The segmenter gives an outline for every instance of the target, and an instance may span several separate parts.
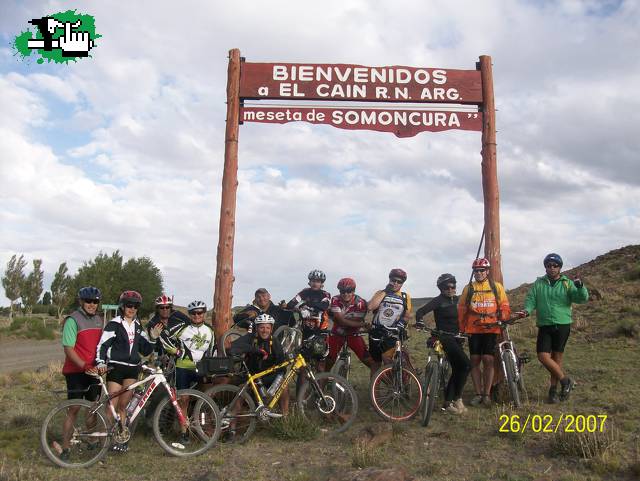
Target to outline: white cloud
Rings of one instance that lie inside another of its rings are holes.
[[[407,0],[391,3],[352,0],[304,4],[282,1],[263,6],[249,2],[229,4],[185,2],[179,7],[149,2],[128,4],[126,16],[110,2],[89,5],[101,37],[92,58],[68,66],[17,64],[4,50],[0,70],[0,172],[6,181],[0,194],[1,264],[16,252],[44,258],[45,270],[52,271],[64,260],[74,268],[101,251],[120,250],[125,257],[149,255],[163,271],[167,288],[182,304],[199,297],[210,303],[212,297],[224,147],[227,51],[238,46],[249,61],[321,62],[427,66],[472,69],[480,54],[492,54],[498,110],[498,157],[501,205],[503,267],[507,286],[515,286],[540,274],[540,259],[550,250],[561,252],[570,267],[622,245],[638,242],[640,191],[637,165],[639,106],[634,94],[640,75],[640,58],[619,53],[635,51],[638,41],[638,9],[634,2],[622,2],[618,9],[602,9],[600,2],[419,2]],[[329,291],[341,276],[355,276],[365,297],[383,284],[389,268],[402,265],[409,273],[408,290],[417,295],[433,295],[436,275],[448,271],[465,280],[482,231],[483,217],[479,134],[466,132],[426,133],[406,140],[375,132],[353,132],[302,123],[283,125],[244,124],[240,130],[234,304],[247,302],[257,286],[267,286],[275,299],[288,298],[305,285],[307,272],[314,267],[327,271]],[[66,7],[57,2],[24,6],[16,3],[0,27],[9,38],[26,14],[30,18]],[[51,107],[62,101],[72,112],[63,114]],[[37,131],[44,126],[60,135],[43,137]]]

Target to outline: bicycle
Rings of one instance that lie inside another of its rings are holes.
[[[503,340],[498,343],[497,349],[503,372],[511,398],[515,407],[520,407],[522,403],[521,398],[526,398],[527,394],[526,392],[523,374],[523,367],[529,360],[528,356],[524,355],[519,356],[514,343],[511,339],[509,332],[509,326],[517,323],[520,318],[516,317],[503,321],[498,321],[481,325],[487,329],[498,326],[501,330]]]
[[[383,365],[372,377],[370,389],[370,396],[373,408],[382,418],[388,421],[406,421],[416,415],[422,402],[423,393],[422,386],[409,361],[408,356],[403,347],[403,341],[406,335],[406,330],[402,327],[389,328],[385,327],[386,331],[395,333],[395,351],[391,364]]]
[[[40,441],[45,455],[55,464],[64,468],[83,468],[93,465],[105,456],[112,442],[125,443],[132,437],[130,428],[149,400],[155,389],[162,384],[168,395],[159,402],[154,412],[152,426],[155,439],[164,450],[174,456],[183,457],[199,455],[211,447],[217,440],[220,434],[220,415],[216,404],[202,392],[190,389],[176,391],[169,384],[161,368],[143,365],[142,369],[148,376],[113,394],[109,394],[104,379],[96,374],[102,394],[95,403],[82,399],[73,399],[62,401],[48,413],[41,428]],[[144,394],[136,393],[130,402],[124,423],[111,401],[126,392],[133,391],[140,386],[144,386]],[[105,413],[106,409],[110,410],[114,423],[109,425]]]
[[[424,386],[423,388],[424,396],[421,413],[421,423],[424,427],[428,426],[440,391],[445,395],[448,380],[451,374],[451,367],[441,342],[439,336],[446,335],[461,339],[468,337],[459,333],[452,333],[430,328],[424,328],[424,330],[429,332],[436,337],[427,339],[427,347],[430,351],[428,356],[424,374]]]
[[[343,343],[336,360],[330,371],[335,374],[342,376],[347,380],[349,379],[351,364],[351,351],[348,346],[348,337],[361,337],[365,335],[365,332],[355,332],[357,333],[341,334],[337,334],[335,335],[343,338]]]
[[[315,341],[316,334],[301,343],[300,347],[296,349],[295,354],[289,354],[287,360],[266,370],[253,374],[249,374],[246,363],[242,360],[243,371],[248,379],[240,386],[224,384],[214,386],[205,392],[221,407],[223,441],[245,443],[254,432],[258,420],[264,422],[283,415],[273,411],[282,395],[299,372],[305,378],[297,393],[297,408],[303,416],[319,426],[322,432],[328,435],[344,432],[354,423],[358,410],[358,401],[356,391],[343,377],[330,373],[315,374],[302,354],[303,350]],[[286,370],[281,382],[270,396],[261,384],[260,379],[282,369]]]

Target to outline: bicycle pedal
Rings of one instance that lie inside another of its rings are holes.
[[[272,412],[268,410],[265,410],[265,415],[271,418],[282,418],[283,416],[283,414],[277,413]]]

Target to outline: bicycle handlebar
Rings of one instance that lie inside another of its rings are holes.
[[[429,332],[437,337],[442,336],[451,336],[455,338],[465,339],[469,337],[469,335],[464,333],[459,332],[457,333],[444,331],[433,328],[426,327],[422,328],[416,328],[417,331]]]

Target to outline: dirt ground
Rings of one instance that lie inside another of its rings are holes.
[[[4,374],[14,372],[28,370],[36,370],[42,367],[46,367],[51,361],[62,361],[64,357],[63,349],[59,340],[39,340],[17,339],[2,339],[0,342],[0,374]]]

